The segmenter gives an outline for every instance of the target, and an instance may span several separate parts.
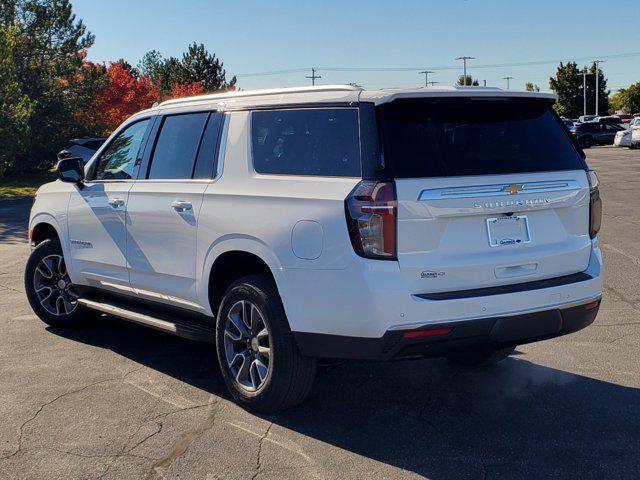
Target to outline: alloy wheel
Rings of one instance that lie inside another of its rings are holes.
[[[71,314],[77,307],[77,300],[79,296],[70,279],[62,255],[53,254],[47,256],[40,260],[35,270],[34,279],[34,290],[38,300],[42,307],[49,313],[56,316],[63,316]]]
[[[265,384],[271,372],[271,345],[269,327],[260,309],[254,304],[247,300],[240,300],[233,305],[229,311],[225,320],[224,337],[224,346],[227,363],[230,371],[237,385],[248,392],[256,392]]]

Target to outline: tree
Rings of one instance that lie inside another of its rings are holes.
[[[29,121],[32,111],[32,105],[27,95],[22,93],[17,78],[13,55],[13,49],[15,45],[15,31],[11,28],[0,28],[0,146],[0,178],[4,175],[5,171],[12,168],[17,159],[21,158],[24,154],[28,139],[29,127]]]
[[[460,86],[479,86],[479,83],[477,79],[473,79],[472,76],[468,75],[465,77],[464,75],[460,75],[458,79],[457,85]]]
[[[555,77],[550,78],[550,87],[558,96],[558,101],[556,104],[556,109],[560,115],[572,118],[578,117],[583,114],[583,75],[581,70],[579,70],[575,62],[570,62],[566,64],[560,63]],[[586,95],[587,101],[587,114],[591,114],[595,113],[595,76],[597,68],[599,88],[599,102],[598,110],[600,114],[607,114],[609,107],[609,90],[607,90],[607,81],[602,71],[593,64],[588,71]]]
[[[106,126],[106,133],[110,132],[131,115],[141,110],[152,107],[153,103],[159,100],[159,93],[158,89],[147,76],[135,76],[132,67],[123,60],[111,64],[107,71],[109,82],[108,86],[99,94],[96,100],[96,108],[102,112],[103,117],[102,121]]]
[[[236,78],[227,81],[223,63],[214,54],[210,54],[202,44],[193,43],[183,55],[181,60],[175,57],[163,58],[160,52],[153,50],[146,53],[138,64],[138,68],[143,76],[147,76],[158,88],[162,99],[176,96],[176,92],[184,92],[188,94],[205,93],[219,91],[232,90],[236,88]]]
[[[525,85],[525,90],[531,92],[538,92],[540,91],[540,87],[538,85],[534,84],[531,82],[527,82]]]
[[[79,129],[72,111],[78,98],[75,92],[80,73],[84,65],[84,53],[93,43],[94,39],[81,20],[76,20],[69,0],[3,0],[0,4],[0,28],[15,28],[15,41],[12,46],[16,79],[22,93],[32,100],[33,111],[29,121],[30,134],[24,158],[12,166],[13,173],[51,165],[55,160],[55,154]]]
[[[172,98],[177,98],[193,96],[198,95],[204,93],[204,88],[199,82],[195,82],[190,84],[175,84],[172,93]]]
[[[640,82],[631,85],[627,88],[620,89],[610,100],[611,106],[617,111],[621,111],[627,113],[635,113],[640,112]]]

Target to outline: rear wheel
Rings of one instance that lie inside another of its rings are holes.
[[[584,137],[580,140],[580,144],[582,148],[591,148],[589,147],[593,146],[594,142],[592,137],[586,136],[588,137]]]
[[[303,401],[311,389],[316,371],[316,360],[301,355],[291,333],[280,298],[272,279],[263,275],[254,275],[240,278],[229,287],[221,303],[216,323],[216,341],[217,353],[225,383],[237,403],[249,410],[268,413],[291,407]]]
[[[505,359],[514,352],[516,346],[511,346],[497,349],[486,347],[476,347],[453,353],[447,356],[447,360],[454,365],[464,367],[471,367],[495,364]]]
[[[40,243],[32,252],[26,265],[24,281],[26,294],[31,307],[40,319],[49,325],[57,327],[70,327],[79,325],[94,317],[94,313],[77,304],[79,295],[68,274],[59,240],[49,239]]]

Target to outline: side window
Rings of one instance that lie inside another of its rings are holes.
[[[149,121],[149,118],[138,122],[128,127],[119,134],[106,148],[100,157],[94,180],[117,180],[130,179],[134,177],[136,162]]]
[[[223,114],[218,112],[212,112],[207,122],[198,153],[193,175],[193,179],[212,179],[215,175],[215,170],[218,160],[218,144],[220,140],[220,132],[223,120]]]
[[[160,129],[151,161],[151,165],[148,177],[150,179],[191,179],[201,136],[209,113],[202,113],[171,115],[164,118]]]
[[[251,112],[252,153],[255,172],[265,174],[278,174],[357,177],[361,176],[358,110],[354,108],[320,108],[318,109],[303,109],[260,111]]]

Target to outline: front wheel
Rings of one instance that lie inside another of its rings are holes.
[[[580,141],[581,146],[583,149],[590,148],[594,143],[593,138],[589,137],[583,137]]]
[[[514,351],[516,347],[514,345],[509,347],[500,348],[480,347],[474,347],[453,353],[447,356],[447,360],[452,364],[456,366],[467,367],[490,365],[500,362],[510,356]]]
[[[240,278],[228,288],[219,308],[216,324],[216,342],[217,354],[225,383],[236,402],[248,410],[269,413],[291,407],[302,402],[311,390],[316,371],[316,360],[301,355],[290,330],[281,300],[272,279],[262,275],[254,275]]]
[[[59,240],[49,239],[38,244],[32,252],[27,263],[25,270],[24,282],[26,294],[31,307],[39,318],[50,326],[59,327],[73,327],[86,322],[94,314],[76,303],[79,295],[68,274]]]

